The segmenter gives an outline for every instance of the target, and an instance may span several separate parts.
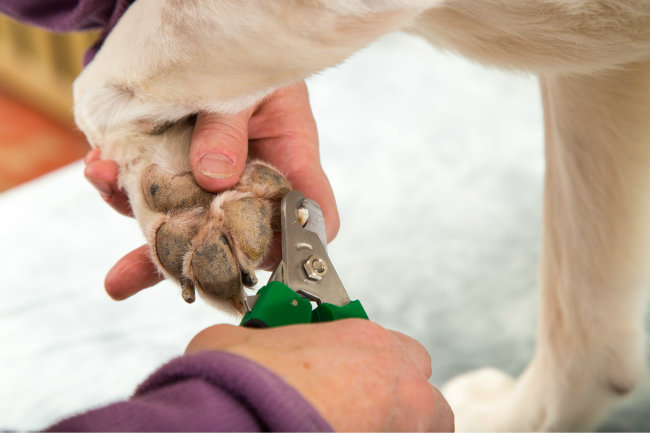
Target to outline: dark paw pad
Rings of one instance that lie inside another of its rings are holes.
[[[222,299],[230,299],[240,295],[242,282],[239,266],[225,236],[215,229],[208,230],[203,229],[201,233],[194,241],[193,250],[190,261],[190,265],[194,280],[202,291],[207,295]]]
[[[291,188],[289,182],[278,172],[274,169],[262,163],[256,162],[249,164],[242,177],[238,185],[238,189],[254,192],[258,196],[263,196],[267,198],[275,198],[284,196]]]
[[[179,280],[183,280],[183,265],[184,255],[190,248],[192,241],[198,232],[200,225],[205,220],[205,212],[190,212],[183,214],[175,215],[166,219],[158,228],[155,235],[155,253],[162,266],[171,274]]]
[[[143,174],[142,183],[144,196],[147,203],[152,209],[158,212],[165,213],[175,210],[197,207],[205,207],[209,205],[214,195],[202,189],[195,181],[191,172],[175,175],[169,173],[161,169],[156,165],[150,165]]]
[[[226,203],[222,207],[225,215],[225,219],[227,226],[227,230],[239,250],[250,260],[254,262],[261,260],[266,253],[272,238],[271,221],[271,212],[269,205],[258,199],[254,198],[246,198]]]

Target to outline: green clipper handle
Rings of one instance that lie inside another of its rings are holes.
[[[313,310],[311,302],[307,299],[302,297],[281,282],[273,281],[260,289],[258,293],[259,297],[251,310],[242,319],[241,326],[261,328],[282,326],[294,324],[325,322],[348,318],[359,318],[368,320],[367,314],[358,300],[353,301],[341,307],[331,304],[323,303]]]

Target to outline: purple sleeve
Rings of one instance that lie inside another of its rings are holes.
[[[59,32],[75,31],[93,29],[102,29],[102,35],[95,45],[89,49],[84,58],[84,64],[89,63],[99,49],[103,41],[125,11],[136,0],[0,0],[0,12],[22,22]]]
[[[296,390],[270,371],[245,358],[225,352],[213,351],[183,356],[175,359],[163,366],[138,387],[133,397],[126,401],[119,402],[66,419],[50,427],[47,431],[280,431],[332,431],[331,427],[320,415]]]

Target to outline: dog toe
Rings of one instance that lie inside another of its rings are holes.
[[[262,259],[266,252],[270,243],[272,236],[270,206],[262,201],[254,198],[246,198],[227,203],[222,206],[226,219],[228,225],[229,233],[239,249],[246,257],[249,260],[256,263]]]
[[[176,210],[195,207],[205,207],[209,205],[214,195],[202,189],[196,182],[192,173],[188,172],[179,174],[173,174],[166,171],[152,163],[144,172],[142,178],[142,188],[145,199],[150,208],[158,212],[165,213]]]
[[[164,269],[168,271],[173,276],[179,280],[183,280],[183,262],[185,253],[189,250],[193,239],[198,232],[201,223],[205,217],[205,212],[197,211],[177,215],[167,216],[156,230],[153,252]]]
[[[242,280],[239,265],[223,233],[209,223],[202,229],[193,242],[193,248],[188,261],[189,268],[185,271],[192,279],[199,290],[209,297],[220,299],[231,299],[237,297],[242,291]]]

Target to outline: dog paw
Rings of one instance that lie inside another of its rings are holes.
[[[455,417],[455,426],[457,431],[511,431],[510,425],[512,421],[509,411],[510,405],[508,400],[512,397],[515,382],[513,378],[500,370],[488,368],[469,372],[452,379],[440,389],[453,410]],[[530,431],[525,428],[518,431]]]
[[[265,257],[271,243],[274,232],[279,230],[279,203],[283,195],[290,190],[289,182],[276,170],[263,162],[255,161],[249,163],[238,185],[234,188],[218,194],[209,193],[197,185],[191,172],[172,173],[155,164],[147,166],[142,173],[142,192],[146,206],[158,216],[149,227],[150,250],[152,258],[163,274],[179,282],[182,288],[182,298],[189,303],[194,302],[197,291],[209,301],[214,301],[222,305],[226,303],[238,310],[242,310],[242,285],[251,287],[256,284],[255,269]]]

